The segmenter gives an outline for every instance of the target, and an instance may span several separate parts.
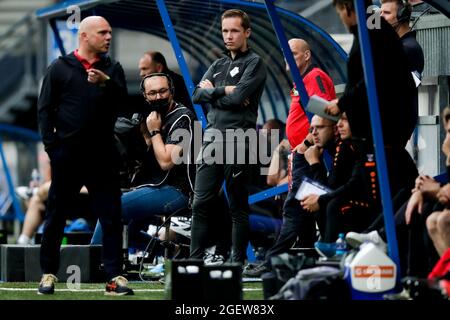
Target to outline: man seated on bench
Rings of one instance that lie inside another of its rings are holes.
[[[195,169],[191,157],[192,131],[195,116],[191,110],[173,100],[174,91],[173,82],[169,75],[162,73],[153,73],[143,78],[141,85],[142,92],[149,105],[149,114],[141,124],[141,132],[147,146],[147,151],[141,165],[137,170],[132,181],[132,190],[122,195],[122,212],[123,220],[129,227],[128,232],[129,246],[140,249],[144,249],[148,241],[147,237],[141,234],[140,230],[147,230],[149,223],[158,215],[170,216],[187,211],[192,187]],[[101,244],[101,227],[98,222],[91,244]]]
[[[303,177],[307,177],[315,181],[325,185],[327,182],[327,175],[326,168],[323,161],[323,153],[325,150],[332,156],[334,156],[338,137],[337,135],[336,122],[314,115],[311,120],[311,124],[309,129],[310,133],[305,140],[294,149],[298,154],[299,175],[294,178],[291,191],[288,195],[283,208],[283,219],[281,229],[275,244],[268,250],[265,256],[265,261],[257,265],[248,265],[243,272],[243,277],[258,277],[271,268],[270,263],[271,258],[282,253],[288,252],[292,246],[296,243],[298,237],[307,234],[315,234],[315,218],[313,214],[304,210],[299,201],[295,196],[302,182]]]

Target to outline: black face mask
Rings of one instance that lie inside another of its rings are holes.
[[[167,113],[170,106],[169,98],[163,98],[165,99],[161,99],[153,100],[154,101],[147,100],[148,105],[149,103],[148,113],[150,113],[153,111],[155,111],[161,115],[161,117],[164,117]]]

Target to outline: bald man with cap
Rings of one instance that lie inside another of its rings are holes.
[[[50,65],[44,78],[38,102],[38,116],[39,126],[45,148],[50,158],[52,170],[52,183],[50,189],[40,255],[41,267],[43,274],[38,290],[38,294],[53,294],[60,260],[60,246],[64,233],[64,229],[67,213],[77,205],[76,199],[83,184],[88,190],[92,205],[92,212],[97,215],[103,228],[103,264],[107,276],[106,295],[129,295],[134,293],[127,285],[127,281],[122,275],[122,245],[121,196],[118,172],[119,155],[115,147],[113,131],[118,109],[124,102],[127,96],[126,82],[122,66],[107,55],[111,42],[112,30],[107,20],[99,16],[90,16],[81,21],[78,35],[79,47],[73,52],[57,59]]]

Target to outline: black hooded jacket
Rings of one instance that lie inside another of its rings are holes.
[[[413,102],[417,95],[417,91],[409,67],[407,58],[397,34],[384,18],[381,18],[381,28],[368,29],[371,42],[377,92],[384,141],[385,145],[403,149],[416,126],[418,115],[417,105]],[[338,105],[341,112],[346,112],[350,125],[354,137],[372,140],[372,136],[368,103],[362,61],[359,38],[356,26],[352,26],[351,31],[355,37],[349,56],[347,67],[348,71],[348,80],[344,94],[339,100]]]
[[[193,94],[193,99],[194,103],[210,103],[212,107],[207,116],[208,120],[208,125],[207,129],[212,128],[224,131],[227,129],[247,129],[256,127],[256,123],[258,111],[258,105],[265,86],[266,76],[266,68],[261,58],[250,49],[244,52],[239,52],[233,60],[229,52],[225,57],[217,60],[213,63],[203,77],[202,80],[208,79],[214,86],[214,88],[201,88],[197,86]],[[233,93],[229,95],[225,95],[225,86],[237,86]],[[248,105],[244,106],[244,101],[248,99]]]
[[[114,124],[116,120],[118,109],[126,104],[127,92],[125,77],[122,66],[105,55],[92,66],[102,71],[111,78],[103,84],[93,84],[87,81],[88,74],[73,52],[68,55],[58,58],[50,65],[44,78],[40,95],[38,101],[38,117],[40,130],[45,148],[48,149],[58,145],[62,142],[69,139],[88,139],[93,142],[100,141],[113,143]]]

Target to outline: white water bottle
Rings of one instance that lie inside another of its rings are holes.
[[[27,191],[27,195],[30,197],[32,197],[37,191],[41,183],[41,176],[38,170],[39,169],[34,168],[32,171],[30,179],[29,186]]]
[[[340,233],[336,242],[336,254],[337,256],[341,256],[345,254],[347,251],[347,246],[344,233]]]

